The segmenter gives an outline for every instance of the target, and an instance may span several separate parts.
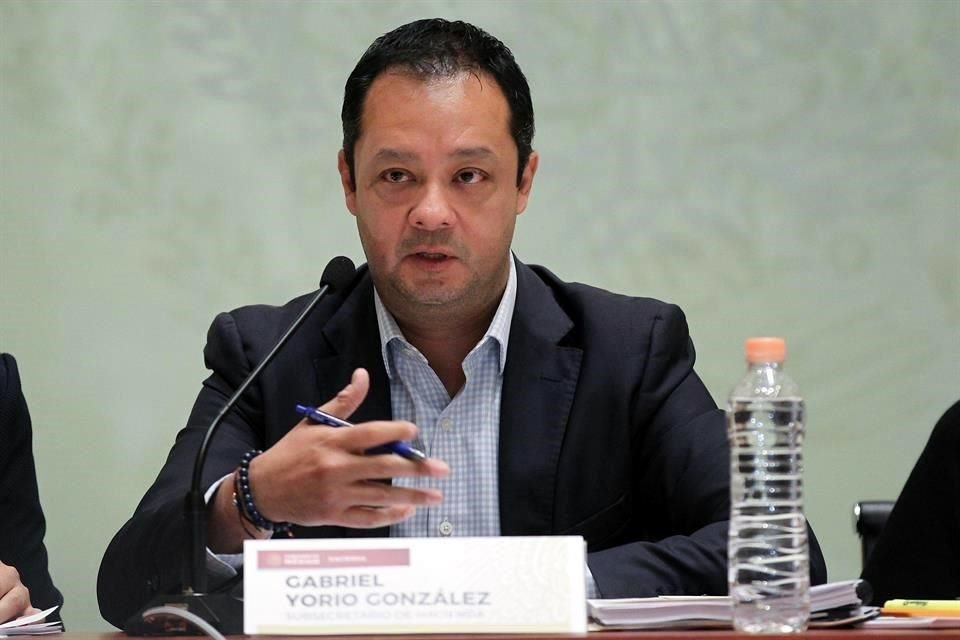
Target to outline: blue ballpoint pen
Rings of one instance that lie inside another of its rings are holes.
[[[316,408],[299,404],[296,404],[296,411],[316,423],[334,427],[349,427],[353,426],[350,422],[343,420]],[[423,461],[427,460],[426,454],[403,441],[394,441],[375,448],[373,451],[384,449],[391,452],[413,461]]]

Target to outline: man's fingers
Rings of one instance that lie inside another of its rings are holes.
[[[353,371],[350,383],[345,387],[332,399],[319,408],[324,411],[342,419],[347,419],[360,405],[369,391],[369,374],[365,369],[359,368]]]
[[[370,460],[388,460],[394,465],[386,470],[388,475],[368,475],[367,478],[380,478],[393,477],[393,472],[402,472],[401,475],[447,475],[446,465],[441,463],[427,466],[417,472],[413,466],[401,464],[405,459],[397,455],[374,455],[364,456],[368,451],[376,449],[387,443],[395,441],[409,441],[416,438],[417,430],[413,423],[400,421],[377,421],[364,423],[350,427],[335,427],[310,423],[309,419],[304,419],[287,437],[297,433],[297,450],[307,459],[313,458],[318,452],[325,450],[337,450],[357,456],[362,456]],[[353,469],[351,480],[371,471],[371,465],[363,465],[362,468]],[[356,459],[349,464],[353,465]]]
[[[379,453],[356,456],[347,469],[342,467],[339,471],[346,480],[350,481],[420,476],[424,477],[443,478],[448,476],[450,471],[446,463],[437,459],[429,459],[421,461],[412,461],[392,453]],[[384,444],[384,440],[376,440],[374,445],[369,446],[363,445],[359,447],[346,445],[345,447],[360,453],[377,445]]]
[[[22,584],[18,571],[13,567],[0,562],[0,624],[7,621],[20,616],[31,606],[28,589]]]
[[[359,505],[371,507],[387,507],[408,505],[413,506],[422,506],[442,503],[442,492],[435,489],[398,487],[375,481],[359,482],[352,486],[348,494],[347,500],[354,505]]]
[[[331,427],[338,431],[334,434],[330,434],[345,448],[360,451],[375,447],[391,441],[402,440],[412,441],[417,435],[417,428],[413,423],[402,421],[373,421],[363,423],[349,428],[341,427]]]
[[[321,517],[319,522],[308,516],[301,524],[310,525],[324,524],[332,521],[341,526],[370,528],[390,525],[411,517],[418,507],[442,503],[442,493],[435,489],[405,488],[374,481],[360,481],[343,487],[337,494],[335,503],[326,503],[325,508],[330,515]],[[333,520],[327,520],[331,515]]]
[[[29,592],[25,586],[18,582],[4,594],[0,594],[0,623],[19,617],[30,607],[30,603]]]
[[[0,562],[0,598],[14,587],[20,583],[20,577],[18,572],[15,567]]]
[[[343,513],[343,520],[346,526],[357,528],[373,528],[392,525],[412,517],[416,511],[414,506],[396,506],[380,508],[365,506],[357,506],[349,509]]]

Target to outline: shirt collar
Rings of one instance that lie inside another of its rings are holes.
[[[496,312],[487,330],[478,344],[482,344],[489,336],[499,344],[499,371],[502,376],[504,371],[509,337],[516,300],[517,288],[517,277],[515,264],[511,253],[509,260],[510,267],[507,284]],[[403,335],[394,317],[386,308],[374,286],[374,299],[381,346],[381,352],[387,374],[392,379],[394,375],[388,350],[388,346],[394,341],[409,344]]]

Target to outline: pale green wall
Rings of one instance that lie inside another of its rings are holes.
[[[371,39],[408,19],[436,15],[474,20],[512,46],[533,87],[542,162],[530,209],[521,217],[515,249],[524,260],[548,264],[564,277],[678,302],[688,313],[704,379],[719,401],[741,372],[741,339],[755,333],[783,333],[791,346],[790,367],[806,392],[809,408],[807,475],[810,517],[823,542],[833,579],[853,577],[860,563],[849,510],[857,498],[896,496],[935,419],[960,393],[960,1],[896,2],[329,2],[4,2],[0,9],[0,349],[17,354],[35,422],[35,444],[54,576],[67,596],[66,619],[74,630],[106,629],[95,608],[95,577],[101,553],[155,474],[205,375],[200,355],[207,326],[216,312],[251,302],[282,302],[313,287],[327,259],[341,252],[362,259],[335,173],[342,82]]]

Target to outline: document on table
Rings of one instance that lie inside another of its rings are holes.
[[[960,629],[960,618],[954,617],[912,616],[898,616],[882,615],[866,622],[862,626],[867,629]]]
[[[56,610],[59,607],[55,606],[31,615],[25,616],[0,624],[0,637],[38,635],[46,635],[60,633],[63,631],[62,621],[44,622],[45,618]]]
[[[660,596],[652,598],[602,599],[588,599],[588,613],[599,628],[616,629],[691,628],[730,628],[732,623],[731,602],[729,596]],[[863,602],[869,600],[868,586],[862,580],[849,580],[810,587],[811,626],[836,626],[861,622],[880,613],[876,608],[862,607]]]
[[[942,629],[946,628],[955,629],[960,628],[960,600],[930,600],[908,599],[893,599],[885,602],[881,610],[881,616],[864,625],[869,628],[886,629]]]

